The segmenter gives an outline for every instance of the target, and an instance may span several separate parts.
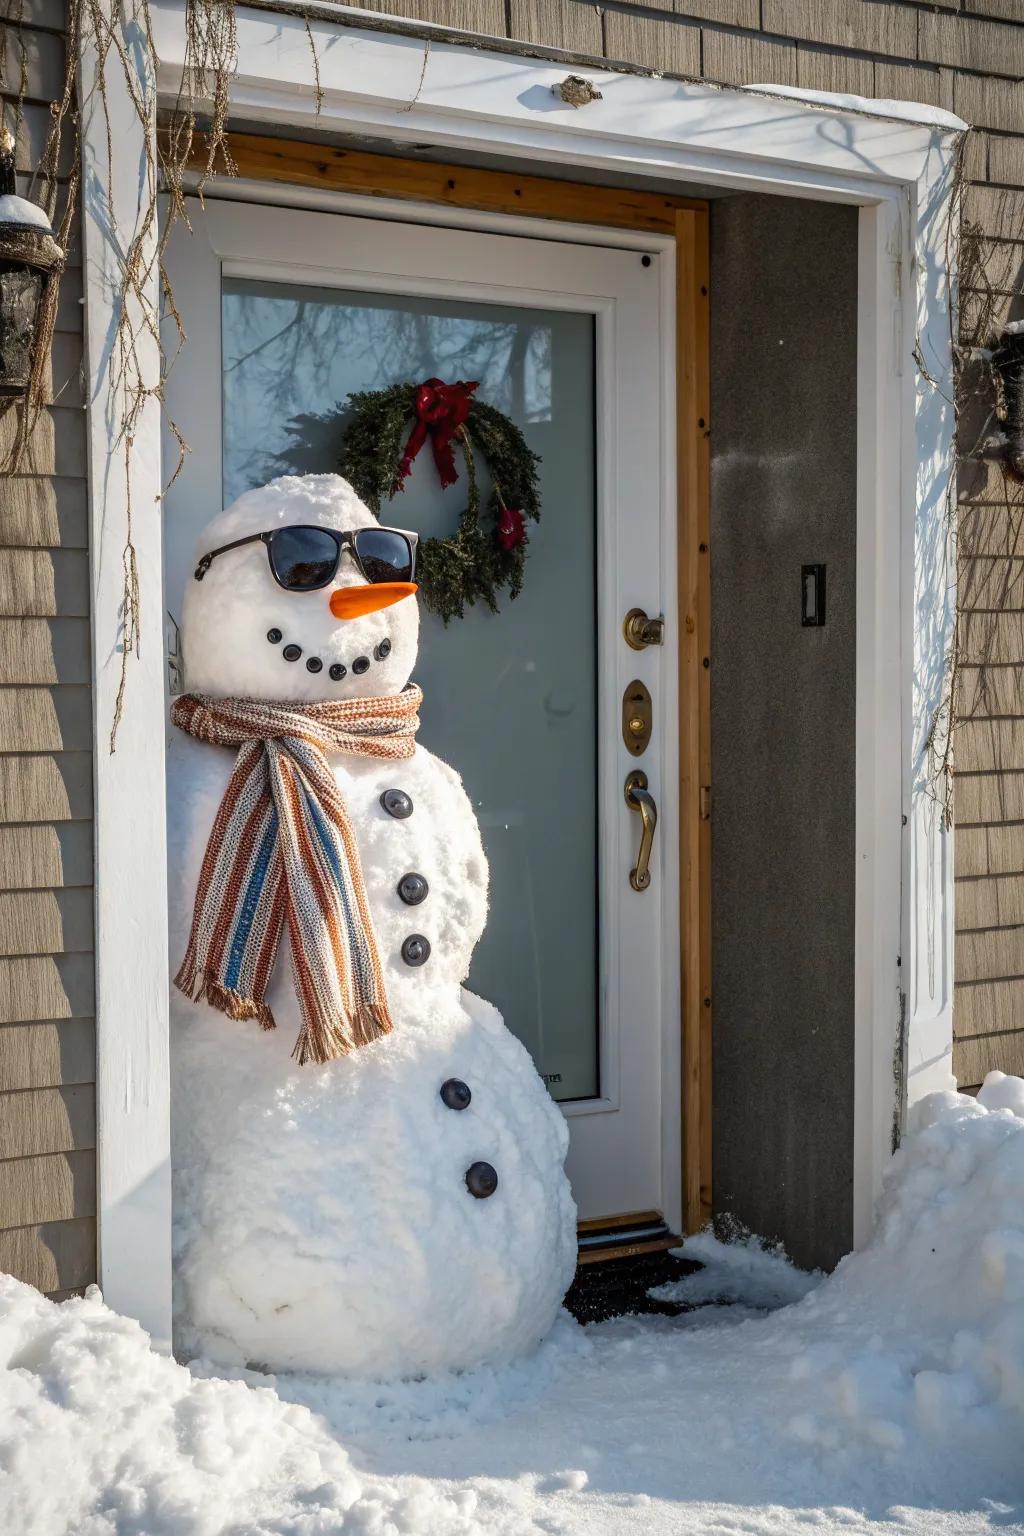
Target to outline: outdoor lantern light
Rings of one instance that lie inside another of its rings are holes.
[[[42,208],[16,194],[14,139],[5,124],[0,129],[0,396],[26,395],[32,381],[38,347],[44,344],[49,328],[41,324],[43,304],[52,278],[58,276],[65,256],[54,239],[50,222]]]
[[[991,357],[991,365],[996,386],[996,417],[1003,427],[1002,449],[1007,464],[1012,474],[1019,479],[1024,479],[1024,322],[1016,321],[1006,326]]]

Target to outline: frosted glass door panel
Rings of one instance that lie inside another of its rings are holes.
[[[594,321],[591,313],[523,308],[225,279],[223,291],[223,470],[225,503],[278,474],[333,471],[339,454],[338,410],[351,392],[429,378],[480,380],[479,397],[511,415],[540,459],[542,522],[531,526],[525,590],[495,616],[477,607],[446,628],[421,606],[421,648],[416,677],[426,693],[419,741],[459,770],[479,818],[491,872],[490,914],[468,985],[498,1006],[559,1100],[591,1098],[599,1092],[598,844],[597,840]],[[454,532],[467,479],[441,493],[429,448],[420,454],[405,492],[382,509],[382,520],[432,536]]]

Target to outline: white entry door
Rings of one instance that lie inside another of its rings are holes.
[[[539,237],[544,233],[498,233],[223,200],[193,210],[193,236],[177,224],[168,254],[174,297],[189,338],[171,374],[167,411],[192,450],[165,501],[166,602],[179,615],[198,530],[223,504],[280,473],[327,472],[338,467],[343,403],[352,392],[425,379],[479,380],[478,397],[511,414],[540,458],[541,522],[531,529],[524,591],[496,615],[475,609],[448,626],[424,612],[417,679],[425,693],[420,741],[460,771],[481,824],[491,872],[491,913],[467,985],[499,1006],[510,1029],[524,1042],[571,1128],[569,1172],[583,1219],[657,1210],[672,1224],[680,1220],[680,1117],[676,743],[675,512],[671,468],[671,254],[666,250]],[[455,530],[465,480],[441,493],[429,452],[424,452],[402,497],[382,517],[427,537]],[[625,779],[640,769],[658,813],[646,889],[633,889],[644,819],[626,800]],[[634,650],[624,641],[623,617],[636,608],[665,619],[665,643]],[[640,757],[626,749],[634,682],[650,694],[651,741]]]

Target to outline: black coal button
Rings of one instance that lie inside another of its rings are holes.
[[[370,668],[370,659],[365,656],[360,656],[355,659],[352,664],[352,670],[355,675],[362,675]]]
[[[278,644],[282,638],[282,631],[275,627],[267,631],[267,640],[272,644]]]
[[[420,904],[427,896],[429,889],[428,883],[422,875],[411,872],[404,875],[399,882],[397,888],[398,895],[404,904],[412,906]]]
[[[333,663],[329,669],[329,676],[336,681],[343,679],[347,673],[347,668],[342,663]]]
[[[431,950],[430,944],[426,937],[419,934],[411,934],[404,941],[401,948],[401,955],[407,965],[417,967],[424,964],[429,957]]]
[[[379,642],[374,651],[375,657],[379,660],[384,660],[390,655],[392,648],[392,642],[386,637]]]
[[[458,1111],[464,1110],[469,1106],[472,1096],[469,1086],[464,1082],[455,1078],[450,1078],[443,1083],[440,1089],[440,1096],[444,1104],[450,1109]]]
[[[313,656],[309,658],[306,663],[307,670],[312,673],[319,673],[322,669],[323,664],[321,658]]]
[[[390,815],[399,819],[405,819],[413,813],[413,803],[411,799],[405,792],[398,789],[389,789],[384,791],[380,797],[380,803],[385,811]]]
[[[498,1176],[496,1170],[488,1162],[480,1161],[472,1164],[465,1174],[465,1182],[470,1193],[477,1199],[485,1199],[494,1194],[498,1184]]]
[[[302,648],[295,644],[289,644],[284,649],[282,653],[285,659],[290,662],[298,661],[302,654]]]

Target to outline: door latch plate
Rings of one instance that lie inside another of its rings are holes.
[[[650,743],[653,723],[653,710],[651,694],[642,681],[635,679],[627,685],[622,698],[622,732],[624,744],[631,756],[638,757],[642,755]]]

